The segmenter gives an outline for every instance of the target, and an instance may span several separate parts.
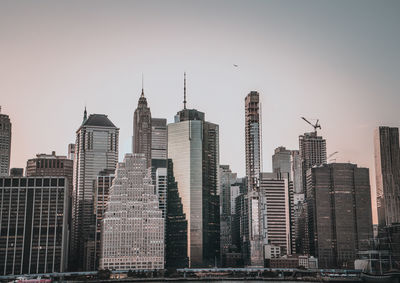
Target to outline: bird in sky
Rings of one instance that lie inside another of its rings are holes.
[[[233,64],[234,67],[238,67],[238,65],[237,64]]]

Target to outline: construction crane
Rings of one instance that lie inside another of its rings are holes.
[[[321,127],[319,123],[319,120],[317,119],[315,124],[313,124],[305,118],[304,117],[300,117],[314,128],[315,133],[317,133],[317,130],[318,128],[321,129]]]
[[[335,152],[330,154],[327,158],[328,163],[329,162],[334,160],[336,163],[336,159],[332,159],[332,157],[338,153],[340,152],[336,151]]]

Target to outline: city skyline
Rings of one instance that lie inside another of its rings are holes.
[[[81,122],[82,113],[86,103],[89,113],[105,113],[121,129],[119,159],[131,149],[132,117],[141,88],[141,74],[144,73],[144,88],[155,117],[167,118],[170,124],[176,111],[182,108],[183,92],[183,70],[188,72],[188,107],[206,112],[206,119],[220,125],[221,164],[228,164],[240,176],[245,176],[244,139],[242,133],[244,129],[243,108],[243,96],[254,89],[260,93],[263,111],[263,172],[272,171],[270,157],[277,146],[298,149],[298,136],[312,130],[300,117],[319,118],[322,125],[320,133],[327,141],[328,154],[338,151],[337,162],[351,162],[370,169],[373,204],[376,200],[373,143],[373,130],[379,126],[398,126],[396,111],[400,104],[398,74],[400,60],[398,55],[400,22],[397,16],[400,9],[399,3],[386,1],[386,6],[371,2],[339,3],[318,3],[310,0],[290,5],[285,2],[256,2],[248,6],[240,2],[222,2],[204,5],[193,2],[164,4],[122,3],[112,5],[106,2],[98,2],[95,14],[90,2],[68,4],[43,1],[23,4],[4,1],[0,5],[0,61],[0,86],[2,113],[9,115],[13,126],[11,167],[25,167],[26,161],[37,154],[54,151],[66,156],[68,143],[74,142],[74,135]],[[155,22],[139,14],[152,14],[159,19]],[[374,204],[374,223],[376,213]]]

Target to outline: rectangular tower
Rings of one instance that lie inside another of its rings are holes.
[[[318,257],[320,268],[354,268],[354,260],[358,257],[358,252],[368,250],[369,246],[369,241],[373,238],[372,229],[372,220],[369,175],[369,170],[366,168],[358,168],[357,165],[348,163],[333,163],[309,169],[307,173],[307,211],[309,238],[309,247],[311,255]]]
[[[376,181],[377,198],[378,218],[379,226],[384,227],[396,223],[400,223],[400,159],[399,136],[398,128],[380,127],[375,132],[375,138],[374,142],[375,148],[375,159]]]
[[[9,173],[10,164],[11,146],[11,140],[12,126],[8,115],[2,114],[1,113],[1,106],[0,108],[0,176],[7,176]]]

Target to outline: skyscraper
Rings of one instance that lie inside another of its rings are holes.
[[[0,109],[0,176],[7,176],[9,173],[10,163],[11,147],[11,143],[12,125],[10,121],[9,116],[5,114],[1,114],[1,106]]]
[[[322,136],[318,136],[316,130],[315,132],[305,133],[299,137],[299,146],[300,156],[302,160],[303,189],[305,194],[306,182],[306,171],[316,165],[321,165],[326,163],[327,159],[326,140]]]
[[[175,170],[175,178],[178,183],[179,194],[182,199],[183,209],[188,221],[188,254],[190,266],[214,266],[216,258],[219,259],[219,206],[218,183],[219,151],[219,129],[218,125],[205,121],[204,113],[193,109],[186,109],[186,93],[185,91],[184,109],[178,112],[175,118],[175,123],[168,124],[168,157],[172,159]]]
[[[144,91],[142,87],[141,95],[138,101],[138,105],[134,113],[133,126],[133,147],[132,152],[145,154],[147,162],[147,166],[149,167],[151,166],[152,152],[152,121],[150,109],[148,106],[146,97],[144,95]]]
[[[374,143],[375,147],[375,161],[376,181],[377,199],[378,217],[379,227],[387,226],[396,223],[400,223],[400,159],[399,136],[398,128],[380,127],[375,132],[375,139]]]
[[[166,247],[165,248],[165,256],[166,268],[169,269],[183,268],[188,267],[188,258],[187,254],[188,248],[188,224],[185,213],[183,211],[182,199],[179,194],[178,185],[174,177],[173,164],[171,159],[168,159],[168,181],[167,208],[165,240]]]
[[[100,172],[104,170],[115,170],[118,159],[118,149],[119,129],[110,121],[106,115],[100,114],[91,114],[87,119],[85,114],[84,119],[82,124],[76,132],[75,155],[74,161],[73,214],[72,245],[72,254],[78,267],[83,270],[87,269],[85,255],[87,254],[86,247],[88,240],[93,238],[95,227],[95,221],[93,205],[94,201],[93,184]]]
[[[69,200],[68,179],[64,177],[16,177],[10,178],[6,177],[0,178],[0,274],[4,275],[13,274],[27,274],[61,272],[66,271],[68,266],[68,241],[69,229],[68,222]]]
[[[248,219],[241,219],[244,225],[243,229],[245,234],[241,237],[243,241],[241,249],[246,251],[244,254],[244,263],[248,266],[264,266],[263,249],[263,241],[261,215],[261,209],[259,189],[259,179],[261,160],[261,134],[259,93],[255,91],[251,91],[245,98],[245,142],[246,174],[248,187],[248,191],[241,201],[242,203],[241,208],[248,211],[243,211],[242,216]]]
[[[100,266],[101,269],[131,270],[151,270],[164,268],[164,220],[162,217],[162,213],[158,206],[158,198],[154,191],[151,178],[151,172],[147,167],[147,159],[144,154],[126,154],[123,162],[119,163],[116,172],[114,182],[110,189],[109,197],[106,211],[103,219],[102,240],[102,248]]]
[[[354,268],[354,260],[358,257],[358,252],[368,250],[369,246],[369,241],[372,237],[372,221],[369,172],[368,168],[358,168],[357,165],[348,163],[332,163],[318,167],[310,168],[307,172],[307,205],[309,240],[310,254],[318,258],[320,268]]]

